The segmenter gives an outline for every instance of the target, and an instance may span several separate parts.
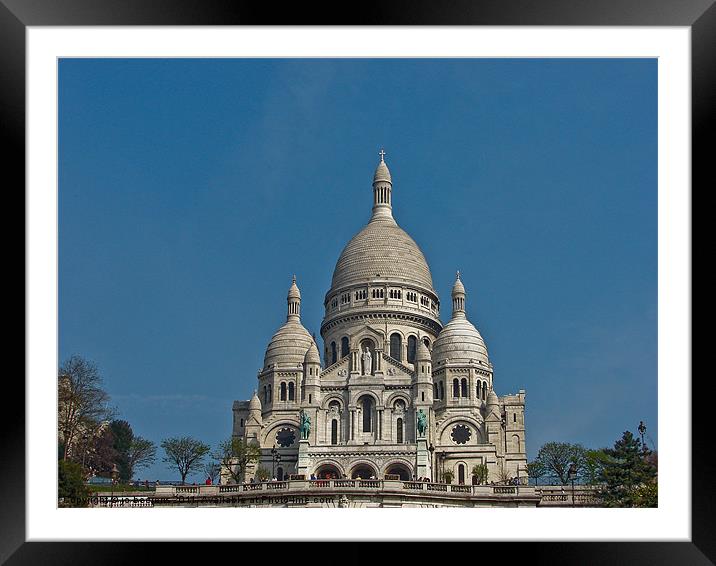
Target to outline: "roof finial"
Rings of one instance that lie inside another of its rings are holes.
[[[384,162],[384,157],[386,153],[382,147],[381,150],[379,153],[379,154],[381,158],[381,162]]]
[[[456,275],[457,280],[460,280],[460,272],[458,269]]]
[[[292,282],[293,283],[295,284],[296,282],[296,275],[294,274],[293,273]]]

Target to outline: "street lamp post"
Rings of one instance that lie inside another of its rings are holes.
[[[432,443],[431,443],[428,449],[430,453],[430,458],[431,470],[430,472],[431,478],[430,478],[432,482],[435,482],[435,476],[434,457],[433,459],[435,447]]]
[[[575,507],[574,483],[577,475],[576,465],[572,462],[568,471],[568,480],[571,480],[572,490],[572,506]]]
[[[272,459],[272,479],[276,477],[275,467],[278,462],[279,464],[281,460],[281,456],[277,449],[276,445],[274,444],[273,448],[271,449]]]
[[[642,450],[643,451],[647,450],[646,449],[644,442],[644,435],[646,431],[646,427],[643,422],[644,421],[640,421],[638,428],[638,430],[641,436]]]
[[[110,503],[112,503],[114,497],[113,490],[119,474],[119,471],[115,463],[112,468],[111,473],[111,494]]]

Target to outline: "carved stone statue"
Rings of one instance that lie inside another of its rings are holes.
[[[311,420],[309,416],[306,412],[302,410],[300,414],[300,433],[302,439],[308,439],[310,434]]]
[[[417,416],[417,427],[419,436],[424,437],[427,426],[427,417],[423,410],[419,408]]]
[[[372,356],[367,345],[363,354],[362,353],[363,370],[362,375],[372,375]]]

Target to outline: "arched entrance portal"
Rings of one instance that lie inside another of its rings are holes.
[[[325,464],[317,467],[315,474],[318,479],[338,479],[343,476],[342,472],[334,465],[330,464]]]
[[[405,481],[409,481],[411,478],[411,472],[405,464],[399,463],[389,465],[386,471],[386,475],[399,475],[401,480]]]
[[[362,463],[355,466],[351,473],[351,479],[368,479],[372,476],[373,477],[377,477],[377,473],[375,469],[371,466],[367,464]]]

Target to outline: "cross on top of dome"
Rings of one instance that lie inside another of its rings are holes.
[[[381,162],[384,162],[384,157],[386,153],[382,147],[381,150],[379,153],[379,154],[381,158]]]

